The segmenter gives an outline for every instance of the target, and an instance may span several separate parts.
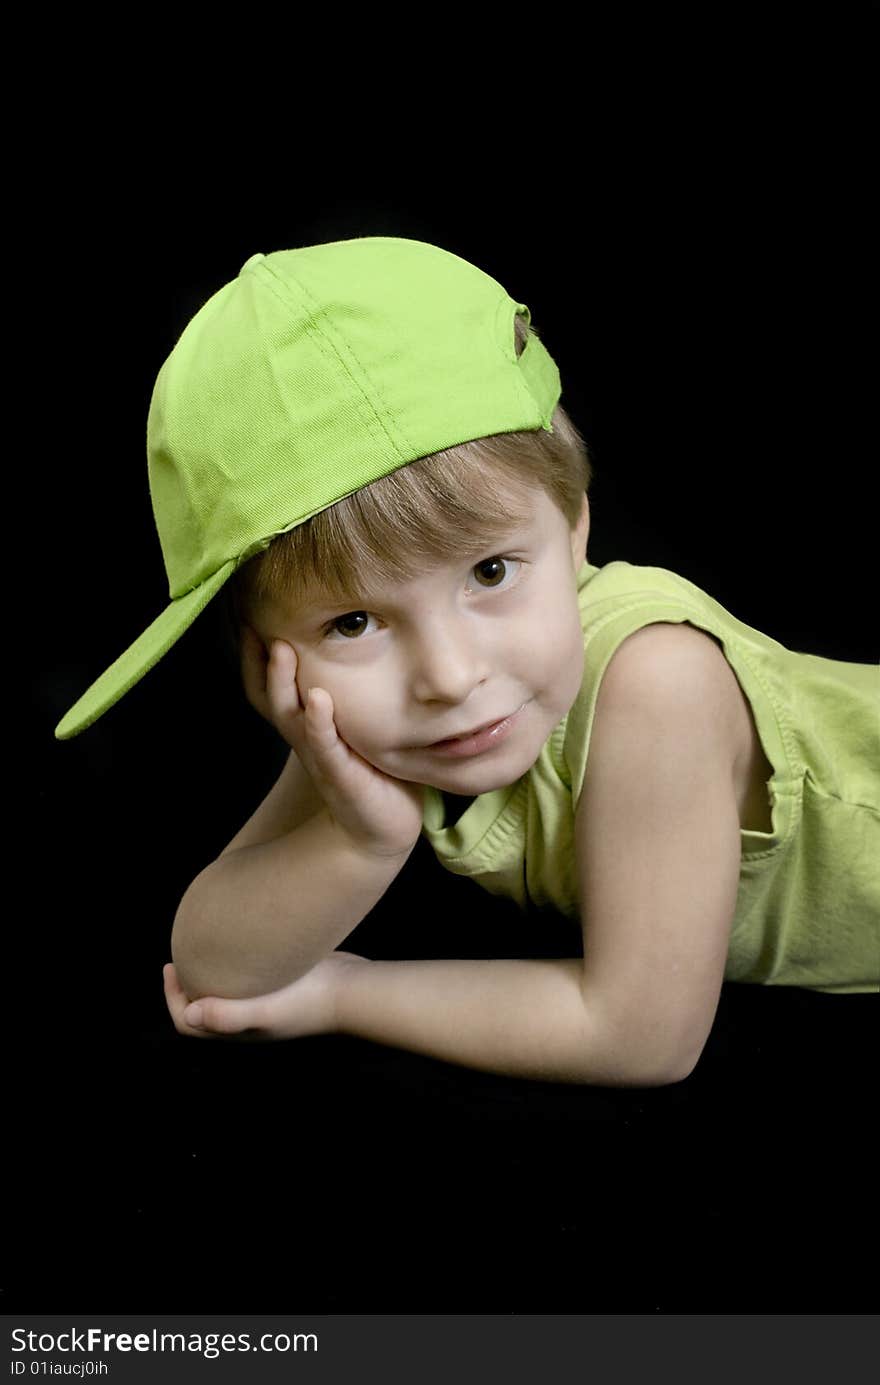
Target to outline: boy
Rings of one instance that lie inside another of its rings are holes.
[[[186,891],[175,917],[165,994],[178,1032],[203,1036],[253,1029],[275,1037],[342,1031],[491,1071],[552,1080],[649,1086],[682,1080],[699,1060],[725,978],[847,992],[880,990],[880,759],[877,669],[795,654],[741,623],[688,582],[660,569],[587,563],[589,464],[582,441],[561,408],[558,370],[529,324],[529,310],[473,265],[423,242],[371,237],[255,257],[193,317],[159,374],[147,425],[151,491],[173,603],[55,729],[59,739],[85,728],[149,669],[227,581],[248,700],[292,748],[281,778],[250,820]],[[582,959],[376,962],[336,949],[397,876],[421,833],[450,871],[470,875],[489,890],[580,918]]]

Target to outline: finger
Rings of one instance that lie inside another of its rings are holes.
[[[248,999],[232,999],[213,997],[206,997],[186,1006],[184,1013],[184,1022],[196,1032],[218,1035],[238,1034],[245,1030],[259,1028],[265,1014],[260,998]]]
[[[283,640],[276,639],[272,641],[266,676],[266,684],[267,696],[273,712],[280,723],[286,725],[303,710],[296,678],[298,663],[296,653],[292,645]]]
[[[264,719],[271,720],[271,711],[267,694],[267,673],[268,653],[264,644],[255,630],[249,624],[243,624],[241,630],[240,660],[242,681],[247,700]]]
[[[180,983],[174,962],[168,962],[163,967],[163,978],[165,985],[166,993],[170,992],[175,995],[181,995],[185,997],[185,993]]]
[[[190,1001],[181,987],[173,963],[166,963],[163,968],[163,980],[166,1003],[176,1031],[186,1037],[217,1038],[216,1034],[191,1026],[184,1018],[184,1012],[190,1005]]]
[[[310,737],[317,746],[329,749],[336,745],[340,740],[335,722],[334,707],[331,695],[323,688],[313,687],[308,690],[306,701],[306,726]]]
[[[343,762],[339,752],[344,749],[335,724],[333,703],[330,694],[324,689],[312,687],[307,691],[303,719],[305,738],[302,757],[312,778],[325,788],[334,789],[341,787],[339,777]]]
[[[163,982],[166,1002],[173,1015],[181,1014],[189,1001],[181,986],[173,963],[166,963],[163,968]]]
[[[352,769],[360,760],[341,737],[335,722],[334,707],[331,695],[325,689],[312,687],[308,692],[305,716],[306,737],[310,759],[308,768],[326,787],[346,794],[354,791],[355,787],[351,780]]]

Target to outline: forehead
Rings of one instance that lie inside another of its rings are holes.
[[[397,576],[391,563],[385,570],[380,559],[367,556],[360,570],[339,571],[339,585],[305,579],[288,601],[277,599],[263,603],[263,613],[270,617],[310,618],[341,607],[352,609],[352,603],[376,603],[401,598],[444,571],[457,572],[463,564],[474,563],[505,550],[528,549],[568,535],[568,524],[558,507],[542,488],[530,493],[522,518],[513,520],[487,515],[485,525],[478,537],[450,534],[447,551],[435,551],[425,546],[420,551],[418,531],[414,531],[401,560],[404,572]]]

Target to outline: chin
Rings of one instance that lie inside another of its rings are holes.
[[[438,766],[437,772],[429,782],[432,787],[455,794],[475,796],[508,787],[515,783],[531,769],[538,757],[540,749],[533,755],[514,755],[494,757],[492,762],[488,758],[483,762],[479,756],[468,762],[461,762],[456,765]]]

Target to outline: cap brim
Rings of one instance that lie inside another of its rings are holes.
[[[138,638],[88,689],[56,726],[54,734],[57,740],[69,740],[89,727],[117,702],[155,665],[186,631],[235,570],[235,561],[229,561],[198,587],[171,602],[161,614]]]

